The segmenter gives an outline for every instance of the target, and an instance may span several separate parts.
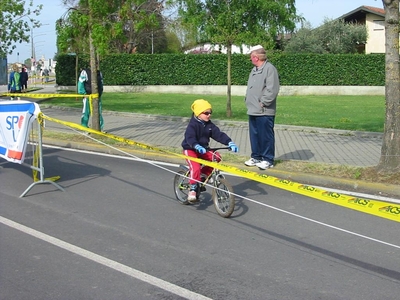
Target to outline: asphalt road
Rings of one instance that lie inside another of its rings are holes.
[[[225,219],[217,215],[207,192],[199,205],[182,206],[176,201],[172,187],[174,166],[157,166],[144,162],[51,148],[44,148],[45,176],[62,176],[58,182],[66,191],[60,191],[50,184],[37,185],[23,198],[18,197],[32,182],[32,171],[24,166],[0,160],[0,299],[207,299],[344,299],[398,299],[400,291],[400,224],[395,222],[354,211],[236,177],[227,177],[238,195],[236,209],[231,218]]]

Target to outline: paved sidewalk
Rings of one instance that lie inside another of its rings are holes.
[[[367,133],[306,127],[276,125],[275,129],[276,139],[276,160],[299,160],[313,162],[321,162],[357,166],[375,166],[379,162],[382,140],[382,134],[376,133]],[[180,147],[188,118],[159,117],[150,115],[122,113],[104,112],[105,130],[109,133],[131,139],[135,141],[155,146]],[[250,157],[251,152],[248,134],[248,126],[246,122],[214,121],[224,131],[228,134],[239,147],[241,155]],[[40,104],[42,112],[49,117],[80,124],[80,110],[65,110],[48,107],[44,103]],[[46,127],[50,129],[69,130],[58,124],[46,121]],[[45,86],[39,93],[55,93],[55,86]],[[0,86],[0,93],[4,91],[4,86]]]

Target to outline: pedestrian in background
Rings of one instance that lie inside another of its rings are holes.
[[[88,128],[88,124],[90,116],[90,105],[88,96],[84,96],[82,100],[83,104],[81,120],[81,125]],[[85,69],[81,69],[80,75],[78,81],[78,93],[83,95],[87,94],[85,86],[85,84],[88,80],[88,75]]]
[[[248,166],[256,166],[262,170],[274,167],[275,151],[275,143],[274,126],[276,110],[276,101],[280,86],[278,73],[276,68],[267,60],[266,51],[260,44],[250,49],[250,60],[254,66],[250,73],[247,86],[245,101],[249,118],[249,133],[251,148],[251,158],[244,163]]]
[[[27,86],[29,77],[27,71],[25,67],[23,67],[20,73],[21,89],[22,94],[27,92]]]
[[[21,93],[21,78],[17,64],[13,64],[12,69],[12,70],[10,73],[9,78],[8,89],[9,93]],[[14,97],[11,97],[11,100],[14,100]],[[18,100],[20,100],[20,97],[17,97]]]
[[[40,72],[39,73],[41,79],[41,83],[43,86],[44,78],[44,72],[42,68],[40,68]]]
[[[46,67],[43,71],[43,75],[45,78],[45,83],[48,83],[49,81],[49,74],[50,76],[49,71]]]
[[[78,94],[90,95],[92,94],[91,77],[91,68],[82,69],[79,77],[78,84]],[[104,120],[102,116],[102,103],[101,98],[103,91],[103,77],[101,71],[97,69],[97,81],[99,98],[98,99],[99,109],[100,129],[104,132],[103,127],[104,129]],[[81,120],[81,125],[85,127],[89,127],[88,124],[91,112],[90,109],[89,97],[85,96],[83,99],[83,106]]]

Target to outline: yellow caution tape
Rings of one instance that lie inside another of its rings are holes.
[[[90,99],[97,98],[99,98],[99,94],[81,95],[83,94],[50,94],[30,93],[4,93],[0,96],[18,97],[33,98],[43,99],[44,98],[68,98],[79,97],[81,98],[89,96]]]
[[[138,146],[145,149],[166,153],[175,156],[185,159],[189,159],[196,162],[233,174],[272,186],[278,188],[299,194],[336,205],[348,208],[390,220],[400,222],[400,206],[392,203],[365,199],[327,191],[308,185],[301,184],[285,179],[281,179],[265,174],[261,174],[244,169],[238,168],[221,163],[212,162],[179,154],[164,150],[118,136],[102,132],[81,126],[75,123],[67,122],[56,119],[43,115],[45,119],[73,128],[97,134],[131,145]]]

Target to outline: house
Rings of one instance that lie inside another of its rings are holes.
[[[338,18],[350,23],[351,22],[361,24],[365,24],[367,29],[368,37],[366,43],[360,43],[358,49],[359,53],[371,54],[372,53],[385,53],[385,10],[381,8],[374,7],[368,6],[361,6],[346,14],[345,14]]]
[[[186,54],[216,54],[218,53],[227,54],[227,48],[224,46],[219,45],[215,45],[208,43],[200,45],[199,45],[193,48],[189,49],[184,52]],[[245,45],[240,46],[232,45],[232,49],[231,50],[232,54],[237,53],[243,54],[247,54],[250,48],[249,46]]]

